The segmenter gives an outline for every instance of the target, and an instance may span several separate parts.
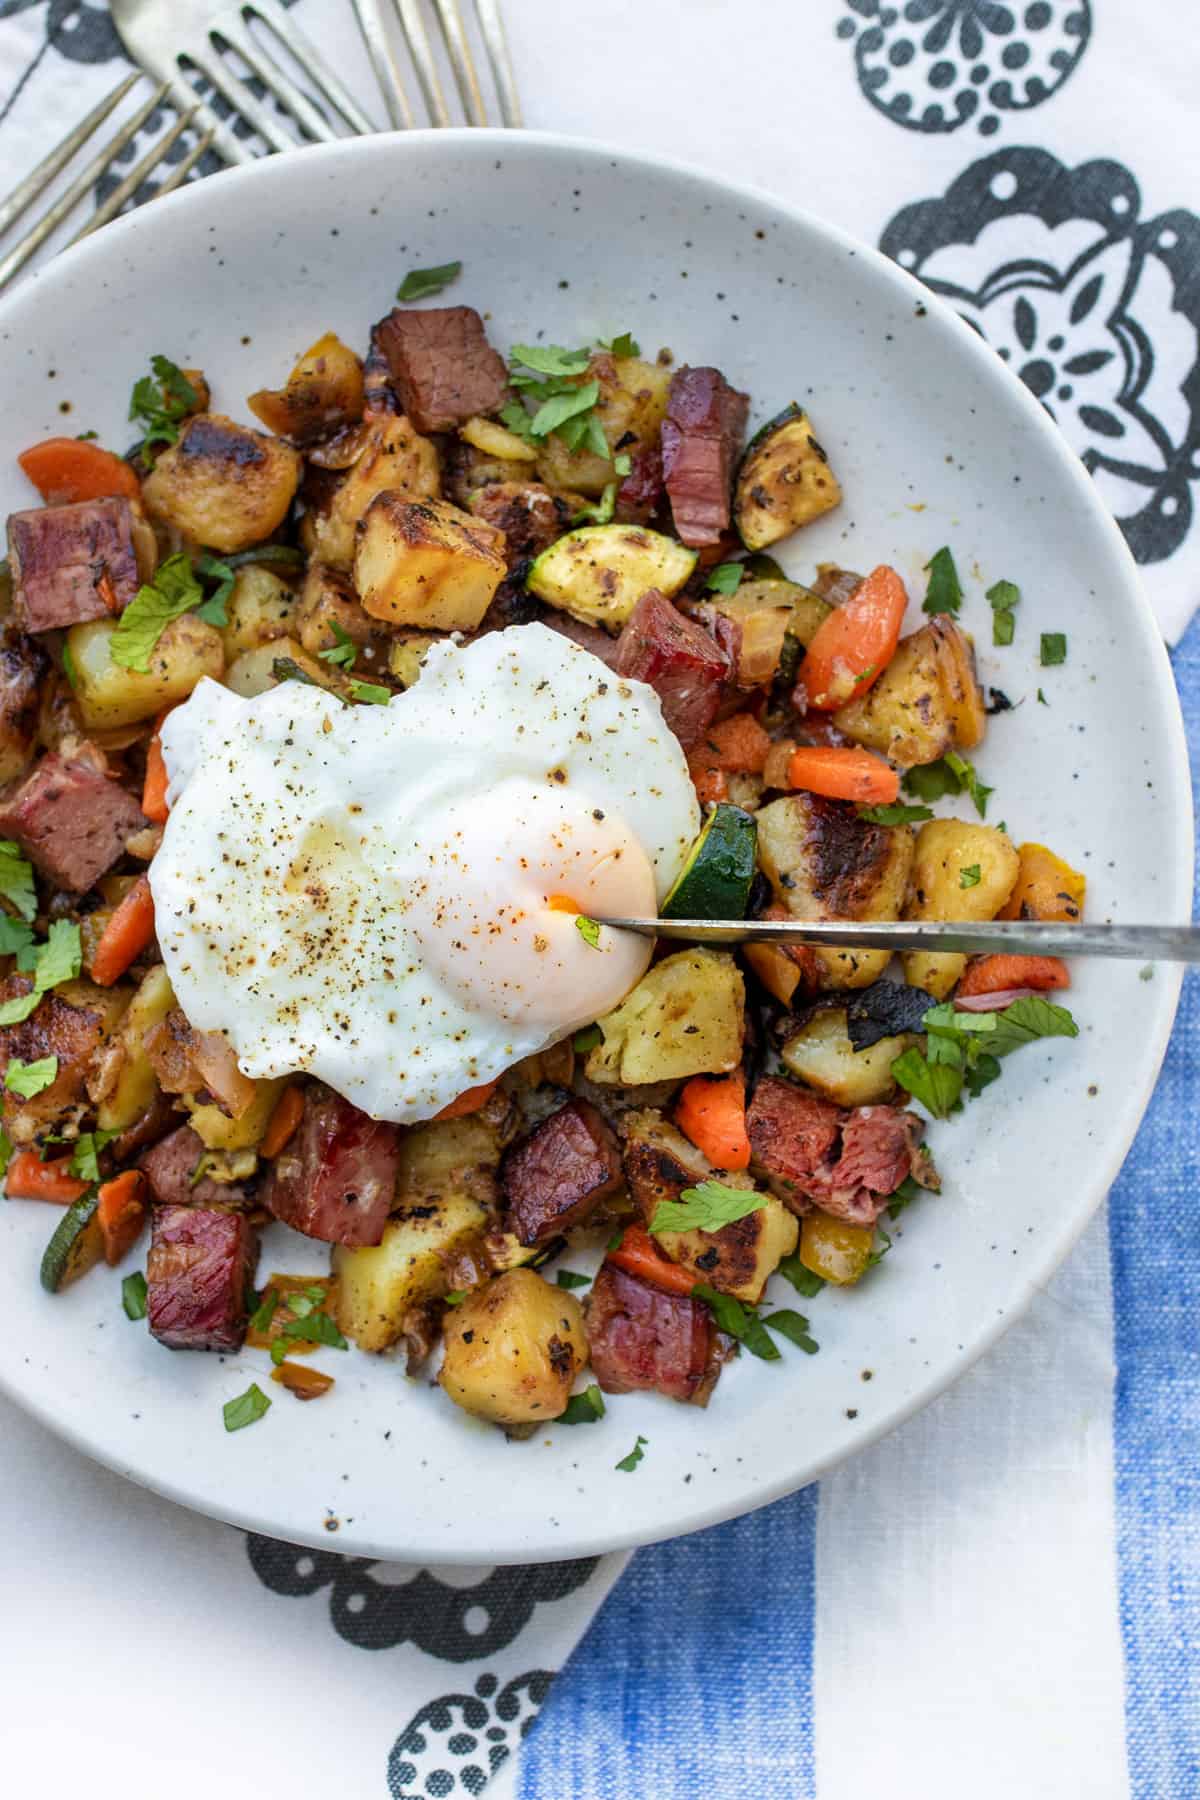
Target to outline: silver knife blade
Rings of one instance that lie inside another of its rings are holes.
[[[848,921],[724,921],[601,917],[599,924],[666,939],[713,944],[774,943],[842,948],[912,950],[973,954],[992,952],[1069,957],[1094,956],[1192,963],[1200,962],[1200,925],[1074,924],[1018,920],[966,923],[908,921],[875,923]]]

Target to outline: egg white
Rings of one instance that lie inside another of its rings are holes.
[[[462,1092],[585,1025],[620,1001],[647,966],[647,941],[604,928],[592,947],[569,912],[546,905],[552,894],[572,900],[585,912],[637,912],[656,907],[677,877],[700,822],[685,759],[649,686],[617,678],[599,659],[542,625],[528,625],[432,649],[417,686],[383,706],[348,707],[320,688],[290,681],[247,701],[206,679],[162,727],[171,814],[150,872],[159,943],[179,1003],[196,1028],[223,1030],[252,1078],[311,1072],[375,1118],[411,1123],[432,1116]]]

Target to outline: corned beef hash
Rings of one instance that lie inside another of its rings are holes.
[[[308,1400],[335,1386],[320,1350],[402,1351],[410,1376],[430,1368],[453,1403],[516,1434],[600,1418],[607,1397],[642,1388],[702,1406],[738,1347],[770,1361],[818,1346],[772,1275],[804,1294],[860,1281],[890,1246],[885,1224],[939,1179],[923,1135],[998,1077],[1008,1051],[1077,1027],[1049,994],[1070,981],[1057,959],[818,949],[672,949],[600,924],[604,916],[885,920],[1079,919],[1085,881],[1052,851],[985,820],[990,792],[969,760],[1006,696],[983,703],[951,548],[930,555],[920,626],[902,637],[908,594],[896,569],[822,566],[791,580],[768,551],[841,501],[840,484],[803,405],[791,401],[745,440],[750,401],[718,369],[644,355],[628,333],[574,350],[539,341],[498,354],[473,308],[400,304],[374,328],[365,360],[330,333],[303,354],[281,388],[248,396],[254,428],[215,409],[207,375],[156,354],[131,394],[139,441],[121,457],[86,435],[35,444],[19,460],[43,502],[9,517],[0,672],[0,1067],[8,1200],[52,1206],[41,1283],[56,1295],[101,1263],[120,1268],[123,1310],[170,1350],[244,1351],[254,1373]],[[274,1219],[332,1247],[328,1277],[258,1271],[258,1228]],[[1019,588],[1000,578],[988,590],[996,645],[1019,631]],[[272,1402],[257,1380],[223,1410],[229,1431],[261,1419]],[[398,299],[429,299],[460,270],[410,273]],[[1050,634],[1041,661],[1062,662],[1067,640]],[[966,816],[933,816],[948,796]]]

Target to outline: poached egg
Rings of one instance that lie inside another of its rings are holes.
[[[150,873],[160,947],[178,1002],[194,1027],[224,1031],[248,1077],[314,1074],[374,1118],[407,1124],[431,1117],[462,1093],[611,1011],[644,973],[652,950],[648,939],[578,923],[581,914],[653,914],[678,875],[699,827],[699,811],[685,759],[650,686],[615,676],[598,658],[541,624],[433,647],[416,686],[384,705],[347,706],[324,689],[291,681],[247,701],[206,678],[162,726],[170,816]]]

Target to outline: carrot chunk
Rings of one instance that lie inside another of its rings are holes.
[[[895,770],[881,758],[868,751],[854,747],[801,746],[794,751],[788,766],[789,785],[827,797],[869,804],[888,804],[896,801],[899,794],[899,778]]]
[[[18,456],[20,466],[46,502],[51,504],[72,503],[117,496],[135,499],[140,495],[140,485],[136,474],[130,465],[114,454],[92,443],[69,437],[52,437],[30,447]]]
[[[96,946],[89,971],[92,979],[102,987],[112,986],[153,938],[155,926],[154,905],[147,875],[141,875],[134,883],[114,911]]]
[[[799,671],[799,684],[803,687],[809,708],[833,710],[866,692],[886,667],[896,650],[907,602],[905,587],[896,571],[885,564],[873,570],[843,605],[834,609],[823,621],[812,638]]]
[[[740,1170],[749,1167],[751,1148],[746,1128],[744,1075],[738,1070],[720,1077],[697,1076],[686,1082],[677,1102],[675,1120],[681,1130],[717,1169]]]

